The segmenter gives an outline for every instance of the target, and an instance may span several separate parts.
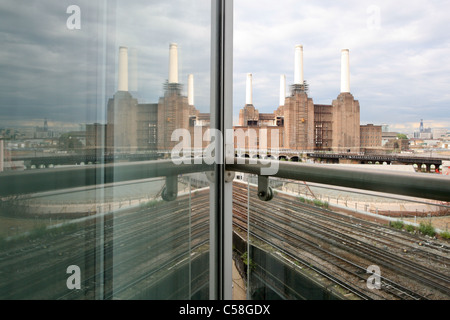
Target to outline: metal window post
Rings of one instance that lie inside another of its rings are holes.
[[[232,294],[232,182],[226,183],[225,166],[225,147],[229,141],[222,143],[216,138],[215,157],[214,182],[211,186],[210,235],[210,299],[232,299]],[[233,53],[233,0],[214,0],[212,4],[211,12],[212,16],[211,25],[211,128],[217,129],[225,139],[227,129],[232,129],[232,93]]]

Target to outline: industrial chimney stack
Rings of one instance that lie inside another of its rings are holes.
[[[246,85],[246,105],[252,105],[252,74],[250,73],[247,74]]]
[[[126,47],[120,47],[119,50],[119,68],[118,91],[128,91],[128,48]]]
[[[169,84],[174,83],[178,83],[178,59],[177,44],[175,43],[171,43],[169,47],[169,78],[168,80]]]
[[[347,49],[342,49],[341,54],[341,93],[350,93],[350,76],[349,57],[349,50]]]
[[[294,84],[297,85],[303,85],[304,81],[303,62],[303,46],[301,45],[296,45],[295,48],[295,52],[294,73]]]

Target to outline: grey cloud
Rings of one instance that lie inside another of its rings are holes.
[[[266,77],[278,74],[286,74],[288,84],[293,82],[293,69],[294,47],[298,43],[304,46],[305,79],[310,83],[310,95],[316,103],[330,103],[339,94],[340,70],[340,49],[350,48],[351,91],[361,104],[361,121],[371,121],[377,123],[401,123],[405,121],[414,122],[421,118],[438,120],[446,118],[450,127],[448,107],[450,100],[447,92],[450,81],[450,40],[446,15],[450,10],[450,3],[443,1],[347,1],[343,2],[331,1],[314,2],[283,0],[274,2],[249,0],[244,3],[235,2],[235,35],[238,44],[245,47],[235,49],[236,72],[250,72],[259,73],[266,69]],[[278,86],[254,79],[254,105],[263,112],[273,112],[272,105],[278,101]],[[235,114],[242,108],[245,94],[245,82],[235,82]],[[369,24],[373,11],[367,10],[372,6],[379,9],[379,25],[372,29]],[[251,10],[258,6],[258,14],[252,14]],[[261,92],[261,97],[256,96],[256,92]],[[253,29],[245,30],[253,25]]]
[[[187,73],[197,74],[198,90],[207,91],[208,95],[200,94],[196,100],[204,109],[209,107],[209,82],[209,18],[209,1],[196,1],[194,5],[185,0],[171,1],[109,1],[105,2],[82,0],[75,2],[81,8],[81,30],[67,30],[66,21],[70,14],[66,13],[67,6],[75,3],[69,0],[59,1],[44,0],[19,2],[7,0],[0,3],[0,39],[4,45],[0,57],[0,126],[21,123],[29,123],[30,119],[48,118],[53,121],[72,123],[104,122],[106,103],[116,90],[116,80],[118,47],[124,45],[136,50],[138,59],[139,89],[135,94],[145,102],[156,102],[162,93],[162,87],[168,73],[168,47],[170,42],[178,42],[180,46],[180,80],[187,82]]]
[[[351,90],[361,105],[361,121],[384,122],[399,122],[431,117],[435,119],[448,118],[450,70],[450,38],[447,34],[447,13],[450,9],[447,1],[329,1],[314,2],[294,0],[247,0],[235,1],[234,58],[234,115],[245,104],[245,73],[254,73],[254,104],[262,112],[272,112],[279,102],[279,75],[286,74],[288,86],[293,82],[294,45],[304,44],[305,78],[310,85],[310,95],[316,103],[330,103],[339,94],[340,68],[340,51],[345,45],[350,48]],[[9,121],[39,117],[71,123],[101,121],[106,107],[106,100],[114,94],[116,87],[118,46],[124,45],[135,51],[137,58],[138,90],[135,94],[143,102],[156,102],[162,94],[162,86],[168,75],[168,49],[170,41],[179,43],[180,67],[180,81],[187,85],[187,75],[193,72],[195,79],[195,104],[203,113],[209,110],[210,26],[209,0],[112,1],[102,2],[83,0],[75,1],[81,7],[82,29],[78,31],[66,30],[66,9],[73,1],[55,1],[47,0],[23,1],[3,0],[0,4],[0,40],[4,44],[0,56],[0,126],[5,126]],[[367,29],[367,8],[372,5],[380,7],[380,28],[375,30]],[[109,4],[105,15],[103,2]]]

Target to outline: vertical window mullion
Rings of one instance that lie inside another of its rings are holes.
[[[216,139],[215,144],[215,181],[211,189],[214,194],[210,214],[210,242],[211,246],[210,261],[210,299],[231,299],[231,288],[232,280],[231,276],[232,258],[232,212],[231,183],[226,184],[224,178],[225,174],[225,144],[226,129],[232,129],[232,73],[233,9],[233,1],[217,0],[212,3],[211,44],[211,116],[213,128],[219,131],[224,139]]]

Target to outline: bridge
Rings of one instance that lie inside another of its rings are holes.
[[[383,154],[375,154],[371,155],[359,154],[331,153],[307,153],[307,156],[310,158],[323,160],[328,163],[341,163],[364,164],[409,164],[417,166],[418,170],[422,170],[423,166],[426,172],[430,172],[433,166],[437,171],[442,164],[442,158],[430,157],[422,157],[415,155]]]
[[[140,153],[129,154],[131,153],[115,154],[73,154],[51,154],[44,156],[15,156],[11,157],[11,161],[23,161],[28,167],[45,168],[58,165],[71,165],[88,164],[109,163],[125,161],[145,161],[163,158],[165,153],[156,151],[152,152]]]
[[[407,164],[414,165],[419,171],[432,172],[440,169],[443,160],[450,160],[450,157],[433,157],[421,156],[417,154],[408,155],[400,154],[375,154],[353,153],[312,152],[309,150],[294,150],[288,149],[270,150],[246,149],[235,149],[235,157],[250,158],[274,159],[295,162],[299,162],[306,158],[313,159],[317,162],[334,163],[361,164]]]
[[[255,149],[235,149],[235,158],[269,159],[296,162],[301,162],[304,158],[312,159],[316,162],[358,164],[407,164],[414,165],[417,170],[427,172],[433,172],[439,170],[442,165],[442,160],[450,160],[450,157],[431,157],[421,156],[417,154],[408,155],[400,154],[375,154],[351,153],[311,152],[310,150],[272,149],[265,150]],[[93,153],[67,154],[54,154],[35,156],[29,155],[15,156],[11,157],[11,161],[23,161],[27,167],[44,168],[60,165],[71,165],[121,162],[138,161],[144,161],[162,159],[167,159],[171,157],[171,150],[151,150],[146,152],[106,154],[101,152]],[[199,157],[203,156],[204,149],[191,149],[189,150],[183,150],[183,156]]]

